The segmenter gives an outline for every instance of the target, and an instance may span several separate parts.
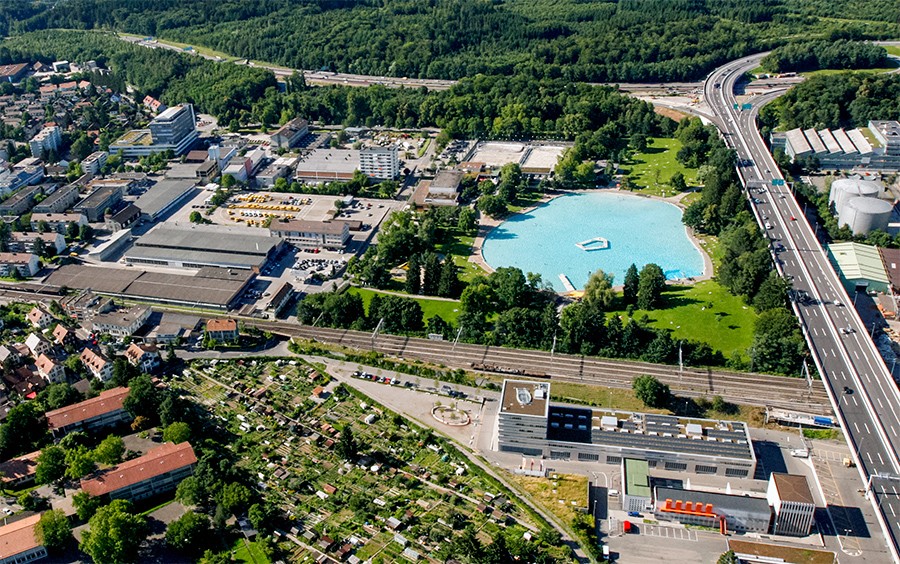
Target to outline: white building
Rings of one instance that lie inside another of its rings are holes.
[[[51,384],[63,382],[65,381],[65,370],[62,364],[56,362],[45,354],[40,354],[35,363],[38,370],[39,375]]]
[[[42,129],[33,137],[29,143],[32,156],[40,158],[46,152],[57,151],[62,141],[60,128],[57,126],[50,126]]]
[[[792,536],[809,536],[814,519],[815,503],[805,476],[780,473],[771,473],[767,490],[767,499],[769,504],[774,510],[775,515],[772,527],[772,534]]]
[[[300,248],[315,248],[344,249],[350,238],[348,222],[319,222],[303,220],[291,220],[286,222],[275,221],[271,223],[269,228],[272,235],[280,238]]]
[[[399,161],[399,153],[397,147],[392,146],[390,147],[365,147],[360,150],[359,157],[359,170],[371,178],[395,180],[400,174]]]
[[[88,155],[81,163],[83,173],[97,175],[106,163],[108,158],[108,153],[104,151],[99,151]]]
[[[0,253],[0,276],[10,276],[15,268],[22,277],[30,277],[37,273],[40,268],[39,258],[36,255],[27,253],[11,253]]]
[[[113,336],[122,338],[133,335],[148,319],[151,312],[150,308],[137,306],[125,311],[119,311],[106,313],[95,316],[93,320],[93,331],[109,334]]]
[[[88,348],[85,348],[80,356],[81,363],[86,367],[93,377],[105,382],[112,378],[112,372],[113,364],[100,355]]]
[[[39,335],[35,333],[30,333],[26,339],[25,344],[34,358],[38,358],[42,354],[49,352],[52,348],[52,346],[49,342]]]
[[[171,150],[176,156],[185,153],[194,143],[199,135],[196,126],[196,119],[193,108],[189,103],[182,106],[170,107],[156,117],[149,125],[148,129],[131,130],[124,135],[110,146],[110,151],[114,153],[121,150],[124,156],[130,158],[139,157]]]

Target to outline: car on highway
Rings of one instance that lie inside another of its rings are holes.
[[[841,333],[846,335],[849,334],[853,333],[856,331],[850,326],[846,326],[848,327],[842,327],[839,329]]]
[[[765,222],[765,227],[768,231],[769,230],[773,228],[773,226],[769,221]]]
[[[843,389],[844,394],[848,394],[848,395],[853,393],[853,390],[847,386],[844,386]]]

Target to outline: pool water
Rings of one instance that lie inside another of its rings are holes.
[[[559,292],[567,291],[559,275],[565,274],[576,289],[582,289],[592,272],[601,269],[614,276],[614,285],[622,285],[627,268],[633,263],[640,269],[647,263],[657,263],[670,280],[701,276],[704,270],[704,261],[700,251],[689,237],[681,221],[682,210],[673,204],[620,192],[604,192],[573,193],[561,196],[527,213],[515,215],[490,232],[483,243],[482,251],[485,261],[493,268],[515,266],[526,272],[538,273]],[[607,239],[610,247],[598,250],[584,250],[576,245],[597,237]]]

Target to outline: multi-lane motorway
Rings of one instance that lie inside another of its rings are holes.
[[[772,253],[780,273],[792,282],[795,297],[792,304],[835,411],[840,420],[869,497],[887,537],[889,548],[895,562],[900,562],[898,543],[900,536],[900,464],[897,459],[900,446],[900,394],[870,337],[871,327],[865,326],[853,307],[853,300],[844,289],[789,186],[773,186],[784,180],[756,127],[755,120],[760,107],[779,93],[757,97],[751,110],[735,109],[736,100],[735,89],[747,71],[757,66],[762,54],[732,62],[714,71],[704,85],[705,98],[727,143],[736,150],[739,162],[738,171],[757,220],[770,240]]]

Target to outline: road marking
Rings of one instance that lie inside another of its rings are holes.
[[[859,360],[859,356],[856,350],[853,351],[853,352],[856,359]]]
[[[874,462],[869,452],[867,452],[866,455],[869,460],[870,464],[874,464]]]
[[[881,464],[884,465],[884,461],[879,452],[876,453],[878,457]]]
[[[833,356],[837,356],[833,348],[831,348],[832,357]]]
[[[856,422],[853,422],[854,427],[855,427],[857,432],[860,432],[860,430]]]
[[[883,409],[883,405],[879,398],[876,395],[876,400],[879,405],[879,407]]]
[[[870,434],[871,432],[869,428],[868,427],[866,422],[864,422],[864,426],[867,432],[868,433]]]

